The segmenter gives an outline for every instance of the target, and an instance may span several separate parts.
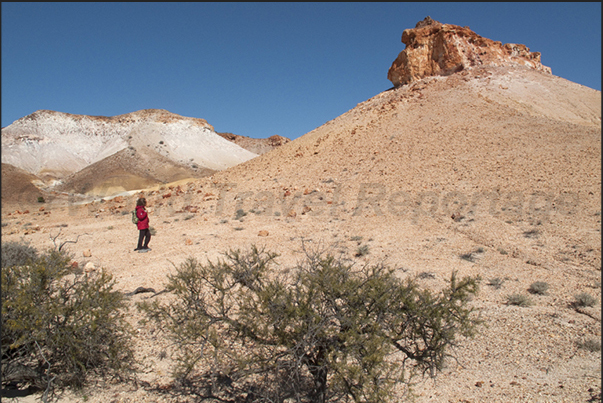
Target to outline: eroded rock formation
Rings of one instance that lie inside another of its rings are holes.
[[[551,69],[541,64],[539,52],[530,52],[529,48],[520,44],[504,44],[480,36],[467,27],[441,23],[428,17],[416,24],[416,28],[404,30],[401,40],[406,46],[393,63],[388,72],[388,78],[396,87],[407,84],[428,76],[449,75],[470,67],[483,65],[502,66],[513,66],[522,65],[551,74]]]

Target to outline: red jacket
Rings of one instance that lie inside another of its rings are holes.
[[[139,230],[148,229],[149,227],[149,218],[144,206],[136,206],[136,213],[138,220],[137,227]]]

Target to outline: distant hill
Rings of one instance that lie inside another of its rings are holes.
[[[1,163],[1,201],[3,207],[13,207],[23,205],[28,205],[37,202],[38,197],[45,197],[46,193],[40,190],[34,183],[41,183],[40,179],[36,176],[21,169],[6,163]]]
[[[111,117],[76,115],[46,110],[41,110],[18,120],[2,130],[2,161],[39,177],[47,188],[69,191],[89,191],[102,189],[129,190],[142,186],[166,182],[174,178],[199,178],[230,167],[258,156],[217,134],[212,126],[202,119],[183,117],[164,110],[152,109]]]

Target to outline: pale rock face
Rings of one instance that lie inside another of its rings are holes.
[[[485,65],[501,67],[525,66],[544,72],[551,73],[551,68],[541,65],[539,52],[531,52],[525,45],[517,44],[504,44],[479,36],[467,27],[440,23],[429,17],[418,23],[414,29],[408,29],[403,32],[402,41],[406,46],[393,63],[388,72],[388,78],[396,87],[416,81],[429,76],[446,76],[471,67]]]
[[[222,170],[253,158],[257,155],[230,142],[215,133],[214,128],[202,119],[184,117],[164,110],[151,109],[110,117],[78,115],[42,110],[21,118],[2,130],[2,161],[44,178],[62,178],[127,148],[149,148],[179,163],[192,164],[214,170]]]

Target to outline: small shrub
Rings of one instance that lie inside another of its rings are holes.
[[[195,215],[193,214],[189,214],[191,215],[188,215],[185,217],[184,218],[185,221],[189,220],[195,217]]]
[[[111,276],[103,271],[80,275],[73,272],[71,265],[71,257],[55,249],[39,255],[31,247],[23,246],[19,249],[13,245],[6,249],[3,243],[2,248],[1,296],[2,318],[2,385],[23,386],[27,383],[35,388],[43,388],[71,386],[80,387],[84,385],[90,373],[120,377],[130,372],[134,360],[130,340],[132,333],[122,311],[125,307],[123,294],[113,290],[114,282]]]
[[[157,232],[155,228],[151,226],[150,225],[149,229],[151,236],[155,236]]]
[[[540,295],[546,295],[548,291],[549,285],[548,283],[540,281],[538,281],[531,284],[528,290],[530,293]]]
[[[460,258],[467,261],[472,262],[476,261],[475,260],[474,254],[471,252],[469,253],[467,253],[460,255]]]
[[[460,258],[467,261],[471,262],[475,262],[477,257],[479,256],[476,256],[485,252],[485,251],[482,247],[478,247],[478,248],[471,252],[460,255]]]
[[[593,307],[597,302],[596,298],[589,294],[584,292],[583,292],[574,296],[575,300],[572,304],[576,307]]]
[[[523,307],[528,307],[532,305],[532,301],[526,295],[520,294],[512,294],[507,296],[507,304],[510,305],[518,306]]]
[[[355,257],[359,257],[364,256],[369,254],[369,246],[367,245],[363,245],[359,247],[358,247],[355,254]]]
[[[496,289],[500,289],[502,286],[504,282],[504,280],[500,278],[493,278],[492,280],[491,278],[487,284],[487,285],[491,286]]]
[[[238,209],[235,214],[235,218],[236,220],[240,220],[243,217],[247,215],[247,213],[242,209]]]
[[[358,242],[362,240],[364,238],[361,236],[353,236],[349,239],[354,242]]]
[[[40,196],[37,199],[38,203],[45,203],[45,201],[44,197]]]
[[[36,259],[38,254],[36,249],[27,244],[11,241],[9,242],[3,242],[1,246],[1,265],[2,269],[15,266],[22,266]]]
[[[576,343],[578,347],[579,348],[587,350],[591,352],[597,352],[601,351],[601,341],[598,339],[591,338],[593,339],[589,339],[582,341],[580,341]]]

